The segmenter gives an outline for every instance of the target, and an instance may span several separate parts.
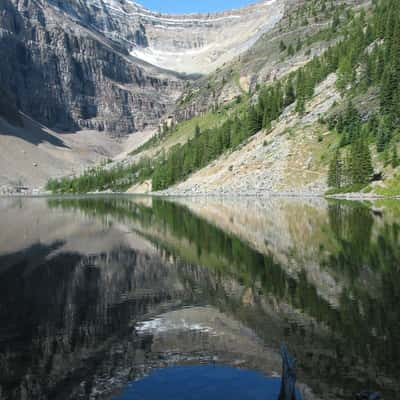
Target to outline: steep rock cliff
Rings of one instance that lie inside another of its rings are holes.
[[[149,11],[136,3],[125,0],[0,0],[0,55],[3,61],[0,66],[0,88],[16,97],[16,108],[48,127],[64,130],[93,129],[124,134],[144,129],[147,125],[155,125],[162,116],[173,111],[176,101],[186,84],[196,74],[208,73],[252,46],[262,34],[269,30],[281,19],[285,6],[285,0],[264,0],[254,5],[223,13],[203,15],[165,15]]]
[[[176,74],[162,71],[134,60],[122,46],[106,37],[88,25],[86,20],[91,18],[90,14],[81,13],[79,19],[67,13],[52,2],[28,0],[0,0],[0,54],[2,61],[0,68],[0,81],[4,91],[15,94],[18,109],[47,126],[64,130],[75,130],[84,128],[122,133],[127,133],[142,129],[149,124],[153,124],[172,107],[182,85],[182,81]],[[81,2],[70,2],[77,6]]]

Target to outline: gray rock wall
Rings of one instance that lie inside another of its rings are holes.
[[[263,32],[272,28],[282,15],[284,7],[284,0],[264,0],[252,6],[219,14],[195,15],[166,15],[152,12],[133,2],[125,0],[0,0],[0,87],[4,92],[12,94],[16,100],[15,107],[50,128],[71,131],[82,129],[102,130],[124,134],[144,129],[147,125],[156,125],[161,117],[172,112],[187,80],[193,80],[194,76],[184,76],[177,73],[206,73],[231,59],[251,46]]]
[[[123,47],[84,25],[86,21],[78,20],[49,3],[30,0],[0,0],[0,85],[4,91],[12,93],[17,98],[17,107],[29,116],[50,127],[62,130],[76,130],[82,128],[101,130],[119,133],[129,133],[155,123],[173,105],[182,85],[181,80],[175,75],[135,62]],[[135,37],[140,42],[145,42],[140,25]]]

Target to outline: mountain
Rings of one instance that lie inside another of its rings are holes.
[[[0,184],[22,188],[43,187],[47,180],[55,177],[80,175],[74,179],[50,180],[48,187],[54,191],[80,192],[112,190],[149,191],[167,190],[172,194],[204,193],[255,194],[278,192],[323,194],[328,188],[343,191],[375,190],[396,193],[398,182],[398,81],[397,19],[388,11],[397,5],[391,0],[372,2],[368,0],[275,0],[261,1],[241,9],[214,14],[169,15],[153,12],[134,2],[122,0],[0,0],[0,55],[7,61],[0,66],[0,91],[3,95],[0,117]]]
[[[236,11],[212,15],[171,16],[154,13],[133,2],[122,0],[77,0],[65,1],[49,0],[35,1],[1,0],[0,7],[2,11],[0,22],[1,31],[0,54],[4,62],[1,67],[1,85],[3,89],[17,96],[19,110],[49,127],[65,130],[88,129],[104,130],[121,134],[142,130],[148,125],[153,125],[172,109],[188,77],[179,74],[201,73],[209,72],[248,48],[281,18],[284,5],[282,1],[270,0]]]
[[[4,62],[0,66],[1,85],[4,90],[16,96],[18,109],[35,120],[51,128],[70,131],[81,129],[103,130],[123,134],[143,129],[147,124],[155,123],[173,104],[182,86],[182,80],[175,73],[169,72],[141,63],[130,55],[128,47],[121,42],[113,39],[111,35],[105,35],[102,30],[119,23],[114,14],[104,15],[88,3],[80,1],[26,1],[2,0],[0,4],[1,13],[0,22],[1,31],[0,54]],[[140,27],[132,26],[132,34],[137,42],[144,40],[141,35]]]
[[[397,12],[400,4],[394,0],[329,2],[322,0],[288,3],[283,17],[275,27],[260,38],[257,43],[239,57],[211,74],[198,80],[187,88],[179,101],[176,113],[177,119],[191,119],[193,123],[189,135],[183,125],[160,135],[159,139],[133,153],[128,162],[135,163],[148,157],[154,160],[142,171],[150,171],[151,187],[143,174],[131,175],[132,191],[152,190],[172,195],[210,194],[215,195],[261,195],[276,193],[310,195],[339,194],[345,196],[354,192],[356,197],[376,195],[400,196],[399,151],[400,71],[400,20]],[[209,125],[216,115],[218,121]]]
[[[158,126],[160,120],[174,112],[177,101],[186,86],[198,77],[215,69],[252,46],[262,34],[271,29],[282,16],[285,4],[283,0],[267,0],[239,10],[207,15],[166,15],[153,12],[134,2],[123,0],[0,0],[0,56],[3,61],[0,66],[0,135],[2,154],[0,185],[40,187],[51,176],[68,175],[84,169],[88,164],[116,155],[116,151],[109,151],[108,140],[99,135],[98,149],[92,145],[94,141],[79,133],[87,131],[103,131],[119,137],[136,132],[148,131]],[[78,145],[64,132],[78,132]],[[5,160],[10,153],[17,153],[16,160]],[[47,148],[29,146],[38,142]],[[28,163],[25,154],[30,155]],[[32,164],[36,173],[32,174]]]

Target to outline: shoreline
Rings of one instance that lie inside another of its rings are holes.
[[[327,195],[323,193],[299,192],[268,192],[262,193],[258,192],[254,193],[231,193],[199,192],[195,193],[169,192],[130,193],[126,192],[96,192],[72,194],[68,193],[62,194],[63,193],[56,194],[48,192],[42,192],[34,190],[24,193],[16,192],[0,193],[0,198],[41,198],[45,197],[52,198],[79,198],[113,196],[153,197],[164,198],[192,198],[196,197],[203,198],[230,198],[234,197],[241,198],[268,198],[275,197],[298,198],[320,198],[338,200],[368,201],[383,200],[400,200],[400,195],[392,196],[387,196],[370,193],[359,193],[335,194]]]

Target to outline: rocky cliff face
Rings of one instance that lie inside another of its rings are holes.
[[[17,190],[21,187],[40,187],[51,177],[78,173],[92,164],[113,156],[122,151],[121,142],[113,140],[105,133],[78,132],[73,135],[63,135],[58,132],[85,130],[106,131],[116,135],[123,135],[158,124],[159,119],[173,107],[184,82],[178,75],[140,62],[129,55],[128,51],[117,42],[107,38],[90,24],[91,15],[72,0],[58,3],[70,6],[70,15],[56,3],[49,1],[38,1],[0,0],[0,193]]]
[[[16,107],[31,117],[48,126],[62,130],[94,129],[122,133],[129,133],[157,123],[161,116],[171,112],[185,84],[186,78],[175,72],[198,73],[209,72],[249,47],[281,18],[284,6],[283,0],[270,0],[236,11],[213,15],[168,16],[154,13],[132,2],[124,0],[0,0],[0,86],[4,92],[13,94],[16,99]]]
[[[156,15],[145,10],[138,10],[137,13],[146,31],[147,42],[145,46],[138,46],[131,49],[131,54],[164,68],[186,73],[209,73],[249,48],[260,38],[262,34],[270,30],[283,16],[285,2],[281,0],[263,0],[254,5],[237,10],[212,15],[195,15],[178,17],[165,15]]]
[[[323,33],[331,23],[332,14],[316,5],[321,3],[306,0],[284,0],[269,4],[279,16],[274,22],[254,44],[229,62],[225,63],[213,72],[204,76],[188,84],[179,100],[175,112],[175,118],[179,121],[186,120],[197,116],[216,107],[229,103],[239,96],[255,92],[256,87],[280,78],[295,70],[323,52],[336,41],[336,37],[327,40]],[[333,3],[335,10],[344,7],[356,8],[369,3],[365,0],[338,0]],[[280,47],[281,41],[286,45],[292,44],[295,50],[300,39],[302,49],[289,58],[286,51],[282,51]],[[309,16],[311,8],[313,15]],[[302,15],[308,15],[306,20]]]
[[[132,1],[122,0],[76,0],[68,3],[58,0],[50,0],[53,4],[69,16],[95,29],[128,50],[131,54],[139,59],[166,69],[186,73],[202,74],[210,72],[228,60],[252,46],[262,34],[271,29],[282,17],[287,0],[262,0],[253,5],[236,10],[212,14],[169,15],[153,12]]]
[[[82,21],[66,17],[64,12],[51,3],[31,1],[0,0],[0,55],[3,61],[0,67],[0,81],[5,91],[15,94],[18,108],[31,117],[46,125],[64,130],[73,130],[84,128],[122,133],[127,133],[142,129],[149,124],[155,123],[172,105],[182,86],[182,80],[172,73],[164,73],[158,69],[135,62],[125,49],[89,27]]]

